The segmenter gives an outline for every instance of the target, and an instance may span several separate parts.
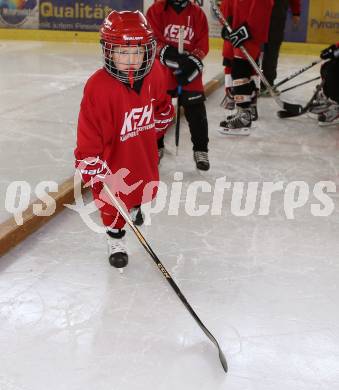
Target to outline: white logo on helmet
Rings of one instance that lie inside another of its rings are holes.
[[[142,37],[138,37],[128,36],[124,35],[123,38],[125,40],[141,40],[144,38]]]

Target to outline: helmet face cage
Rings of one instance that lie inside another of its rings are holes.
[[[118,45],[102,40],[102,46],[104,65],[105,69],[114,77],[124,83],[130,83],[131,79],[135,81],[139,80],[146,76],[150,71],[154,61],[156,53],[156,42],[153,38],[149,43],[136,45],[129,44],[123,45]]]

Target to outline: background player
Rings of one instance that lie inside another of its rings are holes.
[[[223,0],[220,9],[224,16],[229,22],[233,31],[230,35],[224,25],[221,34],[223,39],[225,40],[223,49],[224,65],[229,69],[225,69],[226,88],[232,88],[228,91],[233,95],[237,111],[235,115],[228,117],[220,123],[220,132],[223,134],[235,134],[248,133],[252,123],[252,119],[256,119],[256,112],[253,118],[251,116],[251,105],[256,104],[257,88],[255,81],[253,79],[253,70],[251,65],[238,47],[243,45],[254,60],[258,61],[262,44],[267,41],[271,13],[273,0]]]
[[[317,114],[318,121],[321,126],[339,124],[339,42],[334,44],[325,49],[321,52],[320,57],[325,60],[330,60],[323,64],[320,71],[322,80],[322,89],[320,89],[310,109],[310,113]]]
[[[187,0],[161,0],[155,2],[148,10],[146,15],[155,33],[158,47],[157,52],[161,62],[165,67],[168,80],[168,90],[172,97],[177,96],[178,85],[182,85],[182,92],[180,96],[180,103],[183,107],[190,131],[193,145],[193,155],[197,168],[201,170],[208,170],[210,166],[208,156],[208,125],[205,104],[205,98],[202,81],[203,59],[207,54],[209,49],[208,24],[206,16],[199,6]],[[185,54],[178,54],[178,41],[179,29],[182,25],[184,29],[184,48]],[[159,148],[163,148],[163,139],[159,144]]]

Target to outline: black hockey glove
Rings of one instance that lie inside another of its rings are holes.
[[[228,39],[232,44],[235,48],[236,48],[242,45],[248,40],[251,38],[251,35],[247,26],[244,24],[237,29],[230,33]]]
[[[186,85],[193,81],[203,70],[203,64],[201,60],[197,57],[191,54],[185,54],[180,56],[179,64],[179,68],[174,74],[179,85]]]
[[[179,67],[179,62],[180,56],[178,52],[177,48],[174,47],[170,45],[165,45],[161,50],[159,54],[160,60],[160,62],[164,65],[173,69],[178,69]]]
[[[221,37],[225,40],[229,40],[230,33],[229,32],[226,26],[224,25],[222,28],[221,33]]]
[[[326,59],[330,59],[339,58],[339,45],[333,44],[322,51],[320,55],[320,58],[326,60]]]

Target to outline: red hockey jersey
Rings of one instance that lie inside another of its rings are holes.
[[[251,39],[245,43],[245,47],[253,57],[257,57],[260,51],[260,45],[267,42],[270,23],[270,19],[273,5],[273,0],[222,0],[220,9],[225,18],[231,18],[231,25],[232,29],[235,29],[246,23],[251,35]],[[230,42],[224,41],[224,47],[223,56],[233,58],[231,54],[232,50]],[[240,49],[238,54],[241,54]]]
[[[155,2],[147,11],[146,16],[155,34],[157,41],[157,53],[166,45],[170,45],[178,48],[179,27],[184,26],[184,51],[188,52],[201,59],[205,57],[209,50],[208,22],[206,16],[201,8],[197,5],[190,2],[178,15],[171,6],[166,5],[166,1],[161,0]],[[193,91],[203,91],[202,76],[200,73],[191,83],[183,87],[184,90]],[[168,83],[168,90],[174,90],[177,86],[177,82],[171,70],[164,66],[167,75]]]
[[[179,27],[183,26],[185,30],[184,33],[184,50],[202,59],[206,56],[209,50],[208,24],[207,19],[202,9],[197,5],[189,1],[189,3],[179,14],[170,6],[166,5],[166,1],[157,1],[147,11],[146,16],[149,21],[157,39],[158,53],[162,47],[168,44],[178,48],[178,43]]]
[[[225,17],[232,17],[232,28],[237,28],[245,23],[247,24],[253,40],[263,43],[267,41],[270,22],[270,18],[273,5],[273,0],[223,0],[221,6],[221,10]]]
[[[162,70],[161,64],[156,60],[149,74],[144,78],[140,93],[128,87],[113,77],[104,69],[100,69],[91,76],[85,86],[78,122],[77,137],[77,146],[75,150],[75,156],[78,162],[85,159],[98,156],[101,160],[106,162],[113,175],[122,168],[127,169],[128,174],[124,179],[127,186],[131,186],[140,181],[140,185],[130,193],[119,193],[120,197],[128,209],[142,203],[144,187],[150,182],[159,180],[156,123],[165,119],[160,127],[163,131],[173,117],[174,111],[170,98],[166,93],[166,83]],[[144,199],[144,203],[150,200],[156,195],[154,190],[149,199]]]

